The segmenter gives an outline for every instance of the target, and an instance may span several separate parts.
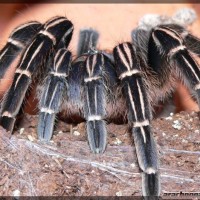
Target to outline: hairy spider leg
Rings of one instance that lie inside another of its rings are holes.
[[[200,39],[197,37],[191,34],[188,30],[181,26],[176,24],[167,24],[163,27],[168,28],[176,32],[181,36],[184,41],[185,46],[186,46],[188,51],[191,52],[200,57]]]
[[[82,100],[83,92],[84,77],[85,71],[85,61],[88,55],[90,55],[92,49],[96,49],[96,47],[99,36],[98,32],[90,28],[88,29],[84,29],[80,31],[79,36],[78,46],[77,55],[76,59],[74,60],[72,64],[72,68],[69,74],[68,80],[69,86],[67,92],[67,102],[68,106],[67,110],[68,116],[73,115],[77,115],[77,113],[80,117],[84,118],[82,110],[83,110],[83,98]],[[65,109],[67,108],[62,108]]]
[[[54,62],[52,63],[51,64],[50,68],[50,72],[46,78],[43,87],[41,98],[39,104],[39,110],[40,108],[39,117],[38,128],[37,130],[40,141],[41,140],[49,141],[52,138],[56,114],[59,112],[61,104],[64,98],[64,94],[67,90],[68,87],[67,78],[69,74],[69,71],[71,63],[71,52],[64,48],[58,50],[54,58]]]
[[[98,38],[98,34],[95,30],[91,29],[85,29],[80,32],[78,52],[78,57],[73,64],[72,69],[69,75],[69,89],[68,96],[70,101],[70,105],[74,106],[80,110],[80,114],[86,121],[86,126],[89,144],[91,149],[94,153],[103,153],[106,147],[106,136],[107,138],[106,124],[105,120],[107,116],[106,107],[108,102],[111,102],[113,95],[110,88],[114,87],[117,83],[117,79],[114,67],[110,60],[107,56],[102,53],[99,53],[96,49],[97,42]]]
[[[158,158],[157,153],[156,144],[153,138],[150,123],[152,116],[151,109],[146,90],[145,84],[143,78],[139,59],[136,53],[135,47],[130,43],[122,43],[114,48],[113,53],[115,61],[116,70],[122,85],[123,91],[125,96],[128,109],[128,120],[132,128],[132,135],[134,139],[139,165],[143,172],[142,181],[143,196],[158,196],[160,192],[160,185],[158,169]]]
[[[22,51],[30,44],[37,33],[41,30],[42,26],[42,24],[36,21],[32,21],[21,25],[15,28],[10,35],[5,46],[4,46],[0,52],[0,80],[3,79],[4,76],[6,72],[11,64]]]
[[[138,49],[136,50],[141,52],[139,53],[143,53],[142,56],[143,58],[144,56],[146,61],[147,59],[148,43],[150,35],[150,32],[146,30],[138,28],[134,29],[131,33],[132,43],[133,41],[135,48]]]
[[[106,106],[109,99],[108,92],[107,88],[111,86],[105,80],[107,75],[107,79],[111,80],[111,73],[112,69],[110,66],[111,64],[108,58],[104,55],[96,50],[97,41],[99,37],[99,33],[92,29],[85,29],[80,32],[80,41],[79,43],[78,54],[81,55],[87,54],[87,58],[84,64],[85,69],[85,73],[83,86],[84,90],[83,91],[84,113],[84,117],[86,120],[86,126],[89,144],[91,149],[93,153],[102,153],[105,151],[107,138],[106,121],[105,123],[106,113]]]
[[[193,35],[188,32],[184,31],[181,35],[183,37],[185,44],[189,51],[190,51],[200,57],[200,39]]]
[[[15,124],[16,117],[20,109],[24,99],[27,91],[31,83],[31,79],[32,79],[34,75],[38,75],[38,71],[42,64],[44,64],[50,52],[57,48],[60,44],[65,43],[67,47],[71,39],[73,30],[73,26],[71,22],[64,17],[56,17],[51,19],[45,23],[41,31],[37,35],[33,41],[26,49],[19,63],[16,71],[14,76],[14,80],[8,92],[4,97],[2,104],[1,111],[1,117],[0,124],[6,129],[12,132]]]
[[[191,91],[196,93],[196,97],[199,104],[200,106],[200,70],[198,64],[187,49],[186,42],[185,44],[184,39],[179,33],[179,32],[167,26],[162,26],[160,25],[153,29],[149,42],[149,53],[148,57],[150,66],[154,69],[158,69],[159,67],[159,74],[161,74],[163,70],[160,65],[159,60],[160,58],[165,59],[168,64],[167,67],[168,72],[174,68],[176,68],[178,72],[184,83],[188,86]]]
[[[84,80],[84,97],[85,95],[84,104],[84,116],[87,122],[86,127],[87,125],[87,131],[89,144],[91,149],[94,153],[103,153],[105,149],[106,145],[107,132],[106,129],[106,124],[104,120],[106,116],[106,88],[103,78],[103,73],[105,62],[104,55],[97,53],[98,54],[91,55],[88,57],[85,64],[86,68],[86,74]]]

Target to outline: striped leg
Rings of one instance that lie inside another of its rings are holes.
[[[106,136],[107,138],[106,124],[104,120],[106,113],[105,107],[106,105],[106,90],[102,71],[103,73],[104,62],[105,60],[103,55],[99,53],[93,55],[91,55],[87,58],[86,63],[86,75],[84,79],[84,93],[85,97],[84,104],[84,115],[87,121],[87,131],[89,143],[91,150],[95,153],[103,153],[105,149],[106,145]]]
[[[0,52],[0,79],[4,79],[3,78],[7,70],[11,64],[20,53],[21,52],[25,49],[26,46],[30,44],[37,33],[41,30],[42,26],[39,22],[33,21],[19,26],[13,30],[8,39],[7,43]]]
[[[135,48],[129,43],[123,43],[114,48],[113,52],[117,70],[118,75],[121,80],[121,83],[123,87],[123,91],[126,98],[128,109],[128,120],[132,127],[132,134],[134,138],[135,144],[139,165],[143,172],[143,196],[158,196],[160,192],[159,182],[158,165],[158,159],[155,141],[154,140],[152,134],[150,123],[152,116],[148,99],[148,97],[141,72],[140,63],[136,54]]]
[[[200,39],[194,36],[188,32],[186,33],[188,34],[183,35],[185,34],[182,34],[187,48],[188,48],[188,50],[194,53],[200,57]]]
[[[164,28],[168,28],[178,33],[182,38],[185,44],[185,45],[189,51],[195,54],[200,57],[200,39],[193,35],[183,27],[179,25],[175,24],[169,24],[164,26],[166,27]]]
[[[72,64],[72,70],[71,70],[69,75],[68,80],[69,85],[67,93],[68,98],[67,105],[67,112],[71,115],[80,115],[80,117],[84,118],[83,113],[81,112],[83,109],[83,101],[82,97],[84,92],[84,83],[85,65],[85,61],[88,55],[93,51],[90,51],[96,48],[96,47],[99,35],[97,31],[94,30],[89,28],[90,29],[85,29],[80,31],[79,36],[78,46],[77,57],[73,63]]]
[[[31,44],[27,48],[24,53],[21,60],[15,73],[14,80],[7,94],[6,94],[2,103],[1,112],[1,117],[0,124],[6,129],[12,132],[14,127],[15,120],[24,99],[27,91],[31,83],[31,80],[33,77],[38,75],[38,71],[42,64],[46,61],[47,57],[52,50],[64,45],[65,42],[67,48],[71,39],[73,30],[73,26],[71,22],[64,17],[55,17],[44,24],[43,28],[37,35]]]
[[[137,28],[133,30],[131,34],[132,40],[132,41],[136,47],[138,52],[139,49],[140,53],[142,53],[142,57],[145,57],[146,59],[148,48],[148,46],[147,46],[150,34],[150,32],[146,30],[138,28]]]
[[[38,133],[39,139],[42,140],[49,141],[53,135],[53,131],[56,114],[59,112],[60,106],[63,100],[64,96],[64,92],[66,92],[67,88],[67,81],[66,77],[68,76],[69,72],[69,67],[71,63],[71,53],[65,49],[63,48],[59,50],[58,50],[55,56],[55,57],[54,61],[50,67],[51,72],[50,73],[45,80],[39,105],[40,113],[39,111]]]
[[[175,30],[169,27],[165,26],[157,26],[152,32],[149,43],[149,59],[151,67],[153,66],[154,68],[158,67],[159,63],[157,62],[155,58],[159,58],[161,57],[165,58],[166,61],[168,61],[168,70],[172,70],[176,66],[178,70],[185,83],[190,89],[196,93],[196,97],[200,107],[200,70],[198,65],[187,49],[187,48],[183,39],[179,33]]]

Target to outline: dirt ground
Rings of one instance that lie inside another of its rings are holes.
[[[37,116],[26,115],[23,119],[18,128],[12,136],[1,128],[0,133],[0,196],[7,196],[11,195],[18,196],[49,196],[53,195],[58,196],[64,195],[77,196],[122,196],[141,195],[141,176],[139,172],[133,140],[128,132],[127,125],[116,125],[112,124],[108,125],[108,145],[105,153],[101,155],[95,155],[90,152],[85,131],[85,124],[83,123],[77,126],[67,125],[66,123],[59,121],[56,127],[54,136],[50,143],[46,144],[37,140],[36,128],[37,126]],[[198,114],[194,112],[190,113],[183,112],[175,115],[171,114],[165,118],[157,119],[153,121],[153,133],[158,145],[160,160],[161,183],[162,187],[162,195],[166,192],[200,192],[200,139],[199,118]]]

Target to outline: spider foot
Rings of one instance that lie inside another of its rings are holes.
[[[159,173],[152,173],[150,174],[146,173],[142,173],[142,187],[143,195],[145,199],[149,199],[154,200],[158,199],[158,197],[160,193],[160,184],[159,177],[160,177]]]
[[[90,146],[91,149],[93,153],[103,153],[105,151],[106,145],[106,141],[107,133],[105,123],[103,120],[95,120],[93,121],[88,121],[87,124],[87,129],[88,139]]]
[[[44,141],[50,141],[50,139],[51,139],[54,127],[55,115],[56,114],[44,113],[46,112],[41,112],[39,116],[39,121],[37,131],[39,139],[39,140]]]

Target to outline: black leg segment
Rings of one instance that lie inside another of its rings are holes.
[[[44,84],[41,99],[39,105],[40,112],[39,113],[38,132],[38,136],[40,140],[43,140],[48,141],[52,138],[56,114],[59,112],[62,101],[63,103],[64,97],[64,93],[66,93],[68,87],[67,78],[69,74],[69,70],[71,62],[71,53],[65,49],[63,48],[59,50],[58,51],[55,56],[54,63],[52,63],[51,68],[50,74],[47,77]]]
[[[20,53],[21,52],[30,44],[36,35],[41,29],[43,25],[36,21],[32,21],[32,22],[27,23],[19,26],[13,30],[8,39],[7,43],[0,52],[0,79],[4,79],[3,78],[7,70],[11,64]]]
[[[107,134],[105,121],[104,120],[106,116],[106,91],[103,74],[103,70],[105,63],[104,55],[97,53],[98,54],[90,55],[87,59],[85,64],[86,70],[86,75],[84,79],[84,115],[87,122],[87,131],[89,143],[91,150],[95,153],[103,153],[105,149],[106,145],[106,140]]]
[[[135,47],[130,43],[123,43],[115,47],[113,52],[118,76],[121,80],[121,84],[123,88],[123,90],[128,108],[128,118],[129,122],[132,127],[132,136],[133,134],[136,149],[139,165],[145,175],[143,181],[143,195],[154,196],[158,196],[160,192],[159,186],[159,182],[157,178],[158,174],[158,159],[155,141],[154,141],[150,124],[151,118],[152,120],[152,115],[145,84],[143,80],[142,72],[141,70],[142,66],[140,66],[141,63],[138,56],[137,56]],[[147,177],[151,177],[151,179],[145,178]]]

